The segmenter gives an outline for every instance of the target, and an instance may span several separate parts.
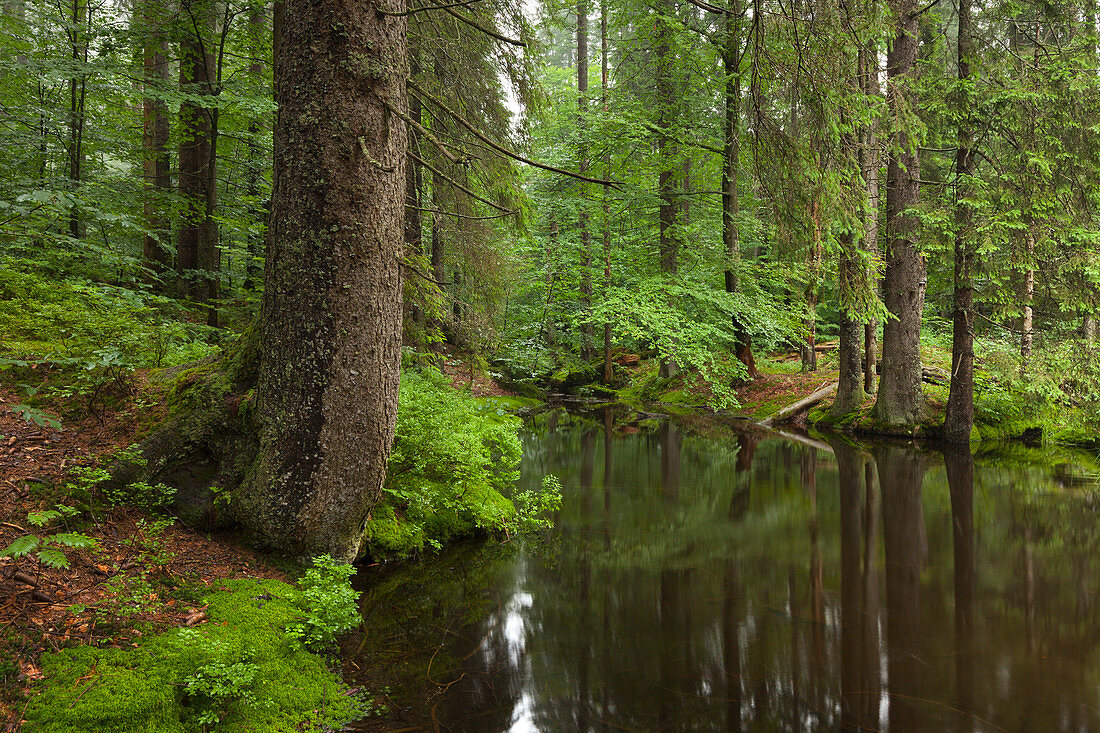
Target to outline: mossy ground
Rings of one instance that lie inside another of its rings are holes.
[[[211,654],[228,661],[243,660],[258,667],[250,687],[255,702],[249,705],[236,700],[225,706],[216,730],[261,733],[333,729],[363,713],[364,706],[326,665],[325,658],[302,649],[282,631],[299,613],[294,603],[296,588],[278,580],[231,580],[206,597],[208,622],[199,629],[203,642],[182,642],[179,629],[149,637],[130,648],[76,647],[45,655],[42,660],[43,678],[26,709],[24,730],[46,733],[93,731],[100,733],[187,733],[207,730],[197,720],[197,707],[185,692],[184,679],[212,661]]]

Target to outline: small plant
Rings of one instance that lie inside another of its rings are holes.
[[[308,649],[318,649],[333,644],[337,635],[355,627],[360,619],[357,602],[359,594],[351,588],[350,577],[356,572],[351,565],[338,562],[328,555],[323,555],[313,559],[313,567],[307,571],[299,584],[301,589],[298,605],[303,615],[300,621],[287,626],[287,635],[298,640]]]
[[[170,517],[148,521],[142,518],[137,521],[137,531],[134,536],[132,546],[138,550],[137,561],[144,566],[150,566],[157,567],[167,565],[176,560],[178,554],[166,547],[165,536],[165,531],[175,523]]]
[[[117,575],[110,578],[105,584],[106,595],[100,605],[100,609],[106,615],[114,618],[121,622],[128,623],[141,616],[159,611],[164,605],[148,577],[148,572],[144,571],[135,576]]]
[[[21,557],[33,553],[40,563],[55,568],[69,568],[69,561],[65,551],[71,549],[84,549],[96,547],[96,540],[80,533],[66,532],[58,532],[46,535],[27,534],[17,539],[0,553],[0,557]],[[79,513],[75,508],[60,504],[55,509],[29,513],[26,520],[33,526],[42,527],[57,519],[65,520]]]
[[[198,652],[203,660],[196,670],[183,678],[183,686],[190,702],[197,712],[195,719],[206,731],[215,727],[226,717],[230,703],[251,707],[261,706],[252,687],[260,667],[253,661],[255,654],[254,650],[248,649],[234,653],[225,642],[214,640],[194,629],[181,629],[178,633],[178,644],[183,648]]]
[[[556,476],[549,474],[543,477],[541,489],[535,491],[525,490],[518,493],[513,499],[517,509],[513,528],[520,533],[527,533],[552,527],[554,522],[551,513],[561,508],[562,496],[561,492],[562,486]]]

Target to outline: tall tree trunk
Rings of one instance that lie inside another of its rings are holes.
[[[601,107],[605,117],[609,111],[608,92],[609,51],[608,46],[608,23],[607,0],[600,0],[601,51]],[[602,246],[604,258],[604,287],[605,292],[611,287],[611,241],[610,218],[610,184],[605,182],[602,186]],[[605,384],[610,385],[614,380],[614,370],[611,353],[611,321],[605,321],[603,325],[603,378]],[[608,149],[604,158],[604,181],[610,180],[610,153]]]
[[[867,203],[864,219],[864,249],[869,255],[869,272],[868,283],[877,293],[879,280],[877,264],[879,254],[878,241],[879,194],[879,160],[875,126],[872,122],[861,129],[860,154],[860,164],[866,189]],[[877,42],[869,41],[859,52],[861,86],[863,93],[868,100],[878,98],[880,92],[878,76],[879,71]],[[877,322],[870,318],[864,327],[864,352],[863,356],[864,374],[864,391],[868,394],[875,393],[877,352],[876,344]]]
[[[678,189],[673,161],[679,150],[672,130],[677,120],[676,104],[677,100],[673,77],[674,54],[671,44],[671,24],[675,16],[675,7],[671,0],[665,0],[659,5],[656,19],[657,28],[656,41],[656,93],[659,167],[658,190],[659,207],[658,212],[658,246],[660,271],[666,275],[675,275],[678,271],[678,259],[681,234],[678,230],[676,221]],[[676,360],[667,356],[661,362],[659,374],[663,378],[673,377],[680,371]]]
[[[676,229],[677,193],[676,177],[673,168],[673,160],[678,152],[672,128],[676,122],[676,96],[673,77],[673,51],[671,45],[671,24],[675,15],[675,9],[670,0],[664,0],[660,6],[656,20],[657,25],[656,46],[656,91],[659,171],[658,186],[659,209],[658,214],[659,246],[659,263],[662,273],[675,274],[678,270],[678,255],[680,234]]]
[[[421,261],[425,253],[422,241],[423,231],[423,223],[421,199],[422,175],[420,166],[412,156],[414,154],[423,159],[425,153],[421,150],[419,133],[414,125],[408,125],[409,153],[406,165],[404,222],[404,241],[406,256]],[[410,292],[410,297],[405,298],[406,316],[417,327],[423,319],[423,311],[420,306],[423,290],[419,282],[416,289]],[[408,101],[410,119],[419,124],[422,120],[422,111],[420,99],[412,95]],[[419,72],[418,54],[414,52],[410,54],[411,75],[416,76]],[[424,337],[422,330],[418,327],[414,329],[420,339]]]
[[[269,206],[260,202],[260,185],[265,164],[261,147],[258,141],[262,128],[261,118],[257,115],[250,120],[248,130],[249,135],[246,192],[251,223],[249,230],[245,269],[245,290],[254,290],[259,287],[262,277],[259,264],[262,260]],[[248,75],[257,83],[257,95],[265,92],[260,83],[263,78],[264,65],[260,55],[266,30],[266,8],[258,5],[250,8],[248,12],[248,31],[251,61]]]
[[[911,141],[904,119],[916,105],[916,95],[912,88],[918,48],[918,12],[916,0],[891,0],[891,8],[897,20],[896,33],[887,57],[888,86],[888,102],[891,118],[897,121],[888,169],[886,222],[888,246],[884,284],[884,304],[892,316],[883,326],[882,376],[874,411],[876,418],[882,426],[909,428],[917,423],[924,409],[924,398],[921,386],[920,328],[926,285],[924,261],[916,247],[918,222],[914,215],[903,213],[916,205],[919,198],[919,156],[915,141]]]
[[[588,54],[588,7],[587,0],[577,0],[576,17],[578,118],[579,141],[578,146],[578,166],[580,174],[586,174],[589,166],[589,147],[587,141],[587,104],[589,63]],[[592,295],[592,243],[584,184],[579,182],[578,215],[582,246],[583,263],[581,277],[581,310],[586,314],[591,311]],[[582,344],[581,348],[582,358],[589,361],[593,355],[592,326],[586,322],[581,328]]]
[[[735,0],[724,20],[725,26],[724,45],[720,55],[726,80],[724,106],[722,186],[722,238],[724,252],[727,262],[723,278],[726,293],[735,293],[739,290],[738,271],[740,258],[739,221],[740,127],[741,91],[740,60],[741,56],[740,19],[740,0]],[[735,319],[733,324],[736,337],[735,356],[745,366],[748,378],[755,380],[762,376],[756,367],[752,347],[751,335],[739,320]]]
[[[169,90],[168,40],[164,28],[163,10],[161,4],[146,0],[141,9],[143,24],[143,52],[145,95],[143,99],[143,174],[145,190],[144,217],[147,231],[143,243],[143,262],[158,290],[163,289],[162,279],[171,270],[172,258],[168,243],[171,234],[167,200],[171,187],[168,108],[162,96]]]
[[[865,398],[860,361],[860,348],[862,325],[852,313],[856,303],[857,289],[861,287],[862,273],[856,250],[859,246],[859,230],[853,230],[844,244],[838,267],[838,291],[841,316],[839,339],[839,364],[838,385],[830,413],[837,418],[859,408]],[[863,180],[856,174],[854,183],[858,186]]]
[[[970,189],[969,180],[973,170],[973,159],[970,104],[969,95],[966,91],[969,81],[972,50],[970,0],[959,0],[957,14],[957,63],[961,94],[958,113],[955,198],[954,289],[952,367],[949,398],[947,403],[944,427],[944,439],[953,443],[969,442],[973,425],[974,350],[973,346],[974,330],[972,267],[974,257],[973,238],[970,228],[971,216],[969,205],[965,200]]]
[[[287,0],[282,40],[277,50],[279,116],[275,132],[276,181],[261,328],[261,354],[256,394],[261,453],[251,476],[234,498],[234,510],[256,538],[292,556],[303,557],[326,553],[345,561],[358,555],[365,522],[381,490],[394,433],[400,358],[401,255],[407,132],[402,120],[387,110],[406,108],[406,21],[403,0],[346,3],[335,0]]]
[[[186,101],[180,104],[179,187],[183,208],[177,236],[177,268],[180,279],[180,295],[199,303],[208,303],[215,285],[213,276],[217,271],[216,224],[213,219],[216,196],[216,106],[209,101],[214,93],[215,71],[211,36],[216,24],[213,0],[184,0],[182,6],[186,29],[180,42],[180,87],[184,92],[205,97],[202,102]],[[216,310],[210,307],[207,312],[208,321],[216,325]]]
[[[86,75],[82,68],[88,59],[88,43],[87,26],[89,22],[89,11],[87,0],[72,0],[71,11],[70,49],[73,71],[69,81],[70,100],[69,121],[69,179],[72,192],[81,186],[83,175],[84,153],[83,144],[85,119]],[[84,224],[81,217],[78,205],[74,204],[70,210],[69,233],[73,239],[82,239],[84,235]]]

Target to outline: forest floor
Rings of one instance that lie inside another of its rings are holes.
[[[286,578],[266,558],[241,546],[234,535],[200,533],[179,525],[158,522],[135,510],[107,510],[76,529],[97,541],[95,549],[67,550],[69,568],[51,568],[29,555],[16,558],[0,558],[0,729],[6,733],[19,731],[34,681],[41,678],[39,659],[43,653],[74,643],[103,646],[131,646],[137,637],[170,627],[197,626],[206,620],[198,599],[217,581],[230,578]],[[66,529],[58,525],[36,530],[27,520],[30,513],[50,509],[65,501],[63,485],[74,478],[75,467],[92,466],[104,455],[132,443],[138,427],[136,417],[117,411],[66,422],[62,428],[39,427],[9,408],[20,401],[14,390],[0,385],[0,550],[26,534],[48,535]]]

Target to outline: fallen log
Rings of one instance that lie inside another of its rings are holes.
[[[781,421],[791,416],[806,410],[834,393],[838,387],[839,382],[835,382],[816,391],[807,397],[783,408],[782,408],[761,422],[763,426],[770,426],[777,421]]]

